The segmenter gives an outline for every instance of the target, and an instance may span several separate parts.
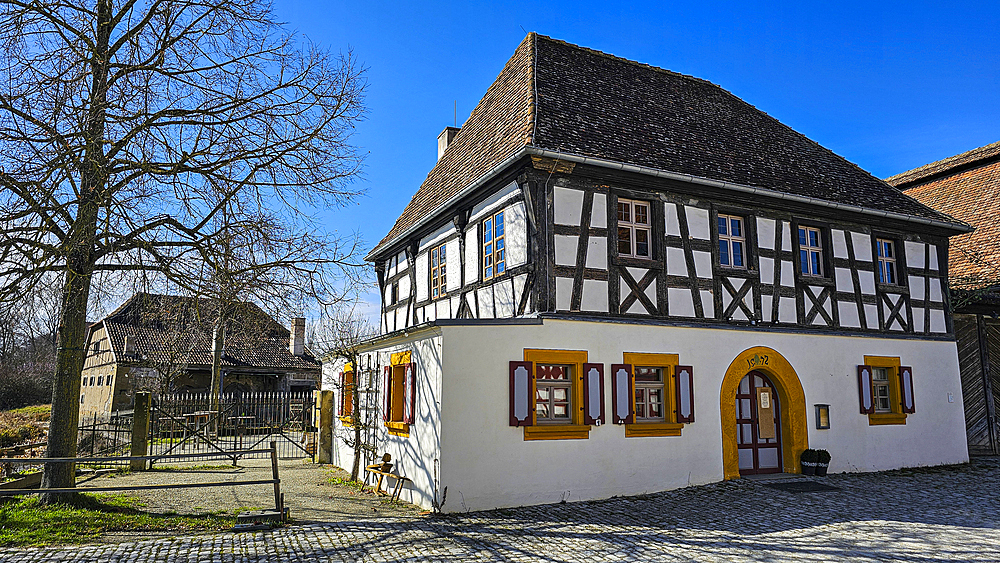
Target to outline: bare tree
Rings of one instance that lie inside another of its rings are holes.
[[[376,423],[374,409],[362,409],[362,394],[372,391],[371,386],[363,383],[372,378],[367,366],[360,361],[360,351],[363,344],[378,333],[377,329],[362,312],[359,307],[360,302],[356,301],[349,305],[346,304],[322,318],[312,339],[312,345],[325,360],[340,360],[345,367],[350,363],[351,377],[334,382],[334,387],[342,393],[342,397],[350,397],[350,405],[344,405],[345,415],[350,416],[353,424],[338,437],[349,447],[353,449],[353,462],[351,472],[351,481],[357,481],[360,474],[361,460],[376,452],[376,445],[369,442],[366,436]]]
[[[247,232],[270,254],[254,257],[258,273],[272,268],[278,278],[304,288],[338,286],[330,280],[355,262],[339,241],[317,228],[307,210],[346,203],[358,194],[348,182],[359,173],[360,159],[349,139],[355,124],[363,115],[363,71],[349,54],[338,56],[296,37],[275,20],[270,3],[260,0],[96,0],[92,3],[69,3],[52,0],[0,0],[0,300],[10,301],[33,288],[46,273],[62,274],[59,337],[53,386],[53,407],[47,457],[75,456],[80,376],[83,364],[88,298],[102,275],[146,277],[189,287],[220,264],[217,244],[234,233]],[[42,488],[73,487],[72,464],[47,464]],[[68,499],[52,493],[41,495],[44,503]]]

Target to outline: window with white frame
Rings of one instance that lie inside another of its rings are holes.
[[[501,211],[483,221],[483,272],[484,280],[488,280],[504,273],[506,269],[505,258],[505,246],[504,213]]]
[[[650,207],[648,202],[618,198],[618,256],[645,258],[651,258],[651,250],[650,246],[651,234]]]
[[[879,273],[879,283],[897,284],[897,276],[896,255],[894,245],[894,241],[887,239],[877,238],[876,241],[878,257]]]
[[[446,291],[446,245],[440,245],[440,247],[433,248],[431,252],[431,289],[432,298],[437,298],[445,295]]]
[[[719,257],[720,265],[725,267],[746,269],[746,256],[745,252],[746,240],[743,217],[733,215],[719,214],[718,221]]]
[[[536,423],[541,424],[570,424],[572,420],[572,399],[573,393],[572,385],[573,365],[564,365],[540,364],[536,366]]]
[[[889,368],[881,367],[872,367],[872,385],[875,413],[885,413],[892,412],[890,400],[890,391]]]
[[[664,409],[664,371],[662,367],[647,367],[635,366],[634,371],[635,403],[635,418],[637,422],[665,422]]]
[[[818,276],[824,276],[822,239],[820,230],[816,228],[800,226],[798,229],[799,235],[800,270],[803,275]]]

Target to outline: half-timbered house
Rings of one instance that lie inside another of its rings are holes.
[[[388,451],[413,483],[409,501],[450,511],[597,498],[654,491],[754,474],[800,471],[799,455],[807,446],[832,452],[831,471],[865,471],[966,461],[961,404],[957,357],[946,287],[948,237],[970,227],[925,206],[710,82],[529,33],[461,129],[447,128],[438,139],[439,160],[385,238],[370,252],[382,292],[381,335],[366,344],[359,362],[340,377],[365,392],[361,413],[351,413],[346,392],[338,427],[378,412],[378,452]],[[351,451],[338,448],[334,462],[350,467]]]

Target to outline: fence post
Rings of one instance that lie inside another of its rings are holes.
[[[147,392],[139,392],[135,394],[132,432],[131,443],[131,456],[146,456],[148,453],[148,443],[150,416],[150,394]],[[132,460],[129,467],[134,471],[144,471],[146,468],[146,459]]]
[[[319,464],[328,464],[333,462],[332,450],[333,424],[334,392],[331,390],[322,390],[320,394],[319,446],[318,459]]]
[[[276,510],[281,516],[282,521],[284,521],[284,511],[282,495],[280,489],[280,482],[278,468],[278,461],[276,447],[276,442],[272,441],[270,443],[270,453],[272,469],[272,475],[273,481],[275,506]]]

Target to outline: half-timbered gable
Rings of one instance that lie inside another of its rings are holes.
[[[389,452],[412,481],[409,501],[443,510],[476,509],[634,494],[755,474],[800,472],[799,455],[811,445],[831,450],[833,471],[884,469],[965,461],[961,406],[948,401],[960,390],[947,280],[948,238],[971,227],[914,200],[710,82],[529,33],[461,129],[447,128],[438,139],[439,160],[390,230],[367,257],[375,263],[383,298],[381,335],[362,346],[358,364],[368,366],[366,413],[382,412],[378,450]],[[349,452],[337,464],[350,466]]]

